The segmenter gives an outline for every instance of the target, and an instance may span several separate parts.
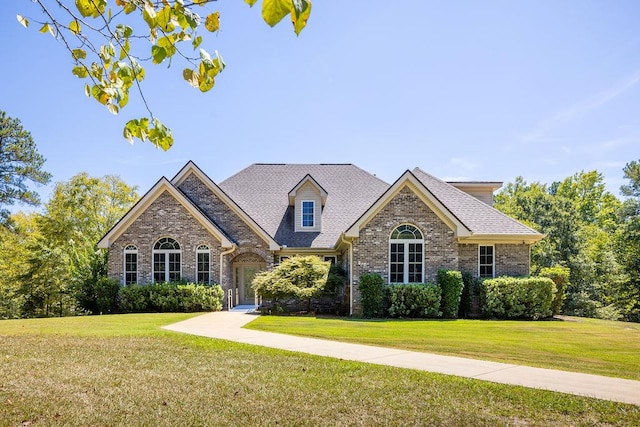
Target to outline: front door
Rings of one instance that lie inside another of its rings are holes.
[[[239,304],[244,305],[253,305],[255,302],[255,295],[251,284],[253,279],[258,272],[265,268],[257,264],[241,264],[236,267],[236,291],[239,298]]]

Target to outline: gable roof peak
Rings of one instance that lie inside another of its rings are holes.
[[[295,204],[295,199],[297,191],[303,186],[307,183],[311,183],[319,192],[321,196],[322,205],[325,206],[328,192],[315,180],[311,174],[307,173],[288,193],[289,203],[290,206]]]

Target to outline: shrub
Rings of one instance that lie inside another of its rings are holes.
[[[360,301],[362,305],[362,314],[364,318],[381,317],[383,313],[382,307],[383,293],[383,286],[384,282],[381,276],[376,273],[367,273],[360,276],[358,285],[358,289],[360,293]]]
[[[133,284],[120,288],[120,309],[124,312],[184,312],[217,311],[222,310],[223,289],[218,285],[208,285],[189,283],[158,283],[145,285]]]
[[[97,279],[91,278],[80,284],[76,297],[79,306],[87,312],[94,314],[106,314],[116,312],[118,308],[118,292],[120,288],[119,282],[113,279],[106,277],[101,277]]]
[[[566,297],[565,291],[569,285],[570,269],[567,267],[555,266],[553,267],[545,267],[541,269],[538,275],[540,277],[546,277],[551,279],[554,283],[556,287],[556,291],[552,305],[552,310],[553,314],[560,314]]]
[[[459,271],[440,269],[437,276],[437,281],[441,289],[441,306],[442,316],[445,318],[456,318],[459,310],[461,297],[464,285],[462,275]]]
[[[527,318],[536,320],[542,318],[552,316],[552,304],[556,290],[553,281],[548,278],[533,277],[528,278],[501,277],[482,281],[485,294],[484,311],[487,316],[499,318]]]
[[[441,298],[441,287],[436,284],[428,283],[426,284],[408,284],[390,285],[390,300],[389,315],[392,317],[408,317],[413,318],[432,317],[440,317],[442,313],[440,312]]]
[[[190,283],[177,286],[177,292],[181,310],[180,311],[188,312],[211,311],[218,311],[222,310],[222,301],[225,293],[219,285],[215,285],[207,286]]]
[[[98,279],[95,285],[95,302],[98,313],[103,314],[116,312],[118,308],[118,294],[120,287],[119,281],[107,277],[103,277]]]
[[[119,307],[121,311],[126,313],[145,312],[151,311],[149,301],[149,287],[144,285],[136,284],[129,284],[120,288],[119,295]]]

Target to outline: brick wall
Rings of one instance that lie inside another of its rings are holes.
[[[405,223],[411,224],[419,228],[423,235],[425,241],[424,248],[424,269],[426,281],[436,281],[438,268],[458,269],[458,246],[455,240],[453,231],[409,188],[405,187],[367,224],[360,230],[360,237],[353,242],[353,278],[355,283],[353,291],[354,299],[354,312],[359,313],[359,293],[357,289],[357,281],[361,274],[373,272],[379,273],[386,282],[388,278],[389,246],[389,238],[392,231],[398,226]]]
[[[530,273],[530,245],[524,244],[519,244],[515,245],[511,244],[495,244],[495,273],[496,277],[504,275],[513,276],[528,276]]]
[[[159,238],[170,237],[176,240],[181,246],[182,278],[191,281],[195,280],[196,270],[196,248],[203,243],[209,246],[211,252],[210,259],[210,275],[212,283],[219,283],[219,255],[221,251],[220,242],[175,199],[166,190],[143,212],[111,246],[109,253],[108,268],[109,276],[123,283],[123,253],[124,247],[132,243],[138,248],[138,283],[148,283],[152,281],[152,250],[155,243]]]

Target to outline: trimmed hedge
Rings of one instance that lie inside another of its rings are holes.
[[[421,318],[426,317],[431,318],[440,317],[442,313],[440,310],[441,300],[441,289],[439,285],[431,283],[425,284],[409,284],[389,285],[390,299],[390,305],[388,312],[391,317],[400,317]]]
[[[384,282],[381,276],[376,273],[367,273],[360,276],[358,285],[358,289],[360,292],[360,301],[362,305],[362,316],[366,318],[381,317],[383,313],[383,309],[382,305],[383,299],[383,288]]]
[[[541,269],[538,275],[540,277],[546,277],[552,279],[556,287],[556,292],[552,306],[553,314],[560,314],[566,297],[566,289],[569,285],[570,269],[567,267],[555,266],[553,267],[545,267]]]
[[[482,281],[485,294],[485,299],[483,309],[485,316],[506,319],[522,318],[535,320],[552,316],[552,305],[556,291],[554,282],[550,278],[533,277],[527,278],[502,277]]]
[[[173,283],[156,283],[145,285],[135,284],[123,286],[119,293],[119,305],[120,311],[125,313],[140,312],[185,312],[218,311],[222,310],[223,290],[219,285],[206,285],[190,283],[183,284]]]
[[[441,289],[441,306],[442,316],[445,318],[455,318],[457,317],[464,285],[462,275],[459,271],[440,269],[437,275],[437,281]]]

